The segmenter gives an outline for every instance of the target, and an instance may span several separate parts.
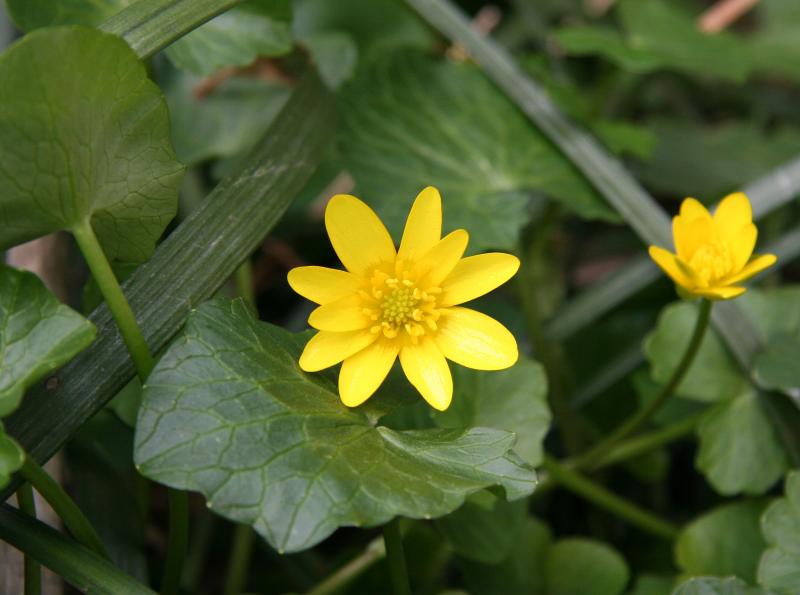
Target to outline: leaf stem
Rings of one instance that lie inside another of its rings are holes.
[[[399,522],[399,518],[395,518],[383,526],[383,533],[385,546],[389,567],[391,580],[393,587],[394,595],[411,595],[411,590],[407,570]]]
[[[675,526],[650,512],[622,498],[567,466],[546,455],[543,462],[543,466],[554,480],[572,492],[628,521],[632,524],[656,536],[671,540],[677,538],[678,530]]]
[[[41,566],[31,555],[25,552],[24,559],[24,595],[40,595],[42,583]],[[20,510],[34,519],[36,519],[36,507],[32,488],[30,483],[26,482],[21,485],[17,491],[17,501]]]
[[[85,220],[72,229],[79,247],[118,327],[128,350],[134,362],[140,379],[144,382],[154,366],[154,361],[137,322],[134,314],[121,288],[89,221]]]
[[[256,297],[252,281],[252,264],[248,257],[239,267],[235,273],[235,279],[236,291],[238,295],[243,298],[252,306],[256,307]]]
[[[255,533],[250,525],[237,524],[235,528],[232,547],[227,569],[226,580],[224,590],[224,595],[237,595],[243,591],[246,585],[247,573],[252,555]]]
[[[585,453],[577,457],[575,462],[578,467],[590,467],[597,461],[601,459],[617,446],[622,440],[641,429],[670,398],[690,368],[698,352],[709,322],[712,302],[703,298],[700,304],[694,330],[685,352],[669,380],[655,397],[641,409],[621,424],[606,438],[597,444]]]
[[[21,476],[34,487],[49,504],[61,519],[66,527],[78,542],[107,559],[110,559],[104,545],[94,528],[75,503],[59,484],[40,466],[30,456],[26,456],[25,462],[20,470]]]
[[[189,504],[188,493],[180,490],[170,489],[168,493],[169,503],[169,535],[166,560],[161,589],[161,595],[178,595],[188,546]]]
[[[331,595],[337,592],[347,584],[363,573],[374,564],[386,556],[386,547],[383,539],[378,538],[372,541],[361,554],[343,566],[306,593],[306,595]]]

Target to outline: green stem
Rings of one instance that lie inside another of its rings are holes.
[[[246,585],[247,573],[252,555],[255,533],[251,526],[247,525],[236,525],[234,534],[233,543],[227,569],[226,580],[224,590],[224,595],[236,595],[242,592]]]
[[[24,560],[24,595],[40,595],[41,591],[42,581],[41,568],[40,564],[27,553],[25,553]],[[26,514],[36,520],[36,507],[32,488],[30,483],[26,482],[20,486],[17,492],[17,498],[19,509]]]
[[[549,457],[545,457],[543,466],[554,480],[569,490],[587,500],[611,512],[644,530],[656,536],[671,540],[677,537],[678,529],[670,523],[607,490],[569,467]]]
[[[50,505],[63,522],[65,526],[78,542],[107,559],[109,558],[104,545],[93,527],[75,503],[59,484],[41,467],[31,457],[27,457],[20,471],[21,476],[33,486]]]
[[[250,259],[248,258],[240,265],[235,274],[235,279],[236,291],[238,295],[246,300],[250,305],[255,306],[256,304],[256,298],[252,280],[252,265]]]
[[[612,450],[624,439],[644,427],[658,410],[668,401],[690,368],[698,352],[709,322],[712,302],[704,299],[700,303],[698,314],[693,333],[683,356],[668,382],[652,400],[644,407],[617,427],[609,436],[576,459],[576,464],[581,467],[591,467],[596,461],[601,459]]]
[[[89,221],[85,220],[72,229],[79,247],[118,327],[136,368],[139,377],[144,383],[154,367],[154,359],[146,343],[140,327]],[[188,540],[189,515],[188,510],[188,496],[185,492],[169,489],[170,512],[168,550],[162,585],[164,595],[174,595],[178,592]]]
[[[411,595],[411,590],[407,570],[399,522],[399,518],[395,518],[384,526],[383,531],[384,540],[387,558],[389,564],[390,576],[393,587],[394,595]]]
[[[188,544],[189,506],[188,492],[170,489],[168,493],[169,501],[169,535],[166,561],[161,590],[162,595],[177,595],[180,589],[180,585]]]
[[[360,575],[377,562],[386,556],[386,547],[383,539],[376,539],[370,543],[362,553],[339,569],[306,593],[306,595],[331,595],[337,592],[350,582]]]
[[[138,376],[144,382],[154,366],[154,361],[137,322],[134,314],[121,288],[89,221],[87,220],[72,229],[79,247],[118,327],[123,339],[136,367]]]

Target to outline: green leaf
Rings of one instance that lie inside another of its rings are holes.
[[[765,506],[765,501],[744,501],[718,507],[704,514],[682,528],[675,547],[675,556],[678,567],[688,576],[723,576],[735,575],[749,582],[754,582],[759,558],[765,546],[760,530],[759,520]]]
[[[786,475],[785,490],[785,497],[777,500],[768,507],[761,520],[762,533],[769,547],[762,555],[758,569],[758,582],[765,587],[787,594],[800,592],[800,471],[795,470]]]
[[[579,55],[588,54],[601,54],[625,69],[634,72],[643,73],[661,69],[670,69],[692,74],[709,75],[739,82],[744,80],[750,69],[748,54],[739,39],[728,33],[704,34],[697,28],[694,16],[684,12],[682,8],[664,0],[620,0],[617,11],[624,33],[620,34],[608,29],[585,27],[563,30],[556,36],[568,52]]]
[[[73,229],[89,218],[109,258],[133,263],[147,259],[168,222],[174,217],[184,167],[176,160],[169,137],[169,123],[166,104],[159,89],[148,79],[144,67],[125,42],[114,36],[83,27],[63,27],[32,32],[0,56],[0,207],[4,222],[0,234],[0,250],[60,229]]]
[[[548,595],[620,595],[624,591],[629,579],[629,572],[627,564],[620,554],[602,542],[581,538],[571,538],[559,541],[548,550],[546,564]]]
[[[745,389],[732,400],[716,405],[700,423],[697,428],[700,444],[695,464],[718,492],[725,495],[746,494],[761,494],[771,487],[783,474],[788,466],[788,457],[760,401],[758,393],[751,389]]]
[[[800,389],[800,370],[797,365],[800,360],[800,338],[788,335],[779,335],[769,342],[765,351],[758,356],[755,362],[754,373],[756,379],[760,385],[768,389],[774,389],[785,390]]]
[[[23,466],[25,459],[25,455],[24,451],[18,444],[18,443],[7,435],[0,423],[0,488],[5,487],[9,482],[13,474]]]
[[[638,577],[632,590],[629,595],[671,595],[675,581],[673,577],[665,576],[643,574]]]
[[[459,564],[469,591],[473,595],[548,595],[545,580],[545,562],[548,549],[553,539],[549,528],[540,521],[532,517],[527,517],[521,524],[509,556],[499,564],[487,564],[461,559]]]
[[[613,218],[613,213],[569,162],[482,74],[470,65],[431,59],[415,52],[395,52],[374,62],[344,89],[344,124],[340,144],[345,165],[354,177],[359,194],[377,209],[393,233],[399,234],[415,195],[426,185],[438,186],[443,195],[444,220],[450,229],[462,227],[471,231],[471,249],[513,248],[521,228],[530,219],[527,207],[530,191],[541,191],[586,217]]]
[[[746,384],[738,366],[727,351],[714,329],[710,328],[706,333],[702,341],[701,346],[688,372],[677,388],[676,393],[683,397],[701,401],[721,401],[732,398],[740,392]],[[693,303],[677,302],[668,306],[661,312],[656,328],[644,341],[644,350],[651,366],[651,375],[656,382],[666,385],[687,348],[697,317],[697,305]]]
[[[515,366],[506,370],[488,373],[453,365],[454,387],[453,404],[445,412],[432,412],[434,420],[440,428],[454,428],[487,427],[513,432],[518,436],[513,449],[529,464],[536,466],[541,463],[543,454],[543,441],[550,427],[551,414],[547,400],[547,380],[542,366],[523,355]]]
[[[197,75],[208,75],[226,66],[247,66],[260,56],[279,56],[288,53],[292,48],[293,42],[289,24],[291,16],[291,6],[288,0],[251,0],[246,3],[220,15],[178,40],[165,51],[167,55],[175,65]]]
[[[322,78],[330,88],[335,89],[354,75],[358,58],[358,48],[352,37],[344,33],[332,32],[321,32],[307,35],[300,40],[302,44],[309,52]]]
[[[527,503],[523,500],[509,502],[488,491],[482,491],[469,496],[462,507],[436,521],[436,527],[443,533],[456,553],[468,559],[489,564],[499,564],[508,557],[516,543],[518,534],[526,517]]]
[[[133,0],[60,0],[56,2],[52,0],[5,0],[9,12],[17,26],[24,31],[31,31],[38,28],[71,24],[94,26],[98,25],[130,4]]]
[[[96,330],[93,324],[68,307],[60,303],[34,274],[0,265],[0,370],[0,417],[4,417],[17,408],[27,388],[64,364],[90,344],[95,338]]]
[[[239,77],[230,77],[207,96],[197,97],[197,90],[201,79],[180,71],[172,71],[163,85],[172,118],[172,137],[178,157],[185,163],[192,165],[213,158],[235,157],[249,152],[263,135],[290,95],[290,90],[284,85],[254,79]]]
[[[209,508],[235,521],[250,524],[280,551],[296,551],[313,546],[342,525],[379,525],[396,516],[427,518],[442,516],[459,507],[468,495],[493,484],[502,486],[509,500],[531,494],[535,484],[535,472],[510,451],[515,435],[494,429],[395,431],[383,426],[372,426],[365,413],[347,408],[340,403],[334,383],[325,375],[304,375],[297,363],[305,338],[256,320],[243,301],[214,300],[200,307],[188,319],[185,335],[168,350],[148,379],[137,426],[135,460],[143,475],[176,488],[201,491],[207,498]]]
[[[672,595],[770,595],[770,592],[757,588],[748,586],[747,584],[737,577],[718,578],[707,578],[694,578],[679,585]]]

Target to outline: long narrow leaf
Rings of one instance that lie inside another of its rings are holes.
[[[0,538],[29,555],[59,575],[81,592],[97,595],[155,595],[155,592],[125,573],[97,554],[80,545],[43,523],[25,515],[5,503],[0,508]]]
[[[182,36],[219,14],[241,3],[244,0],[139,0],[116,14],[100,26],[102,30],[123,37],[137,54],[143,59],[150,57]]]
[[[183,222],[159,247],[150,261],[140,267],[123,287],[150,347],[155,352],[162,348],[181,327],[191,309],[214,293],[256,247],[278,220],[313,172],[331,135],[335,120],[332,98],[315,73],[311,73],[300,84],[239,175],[222,181],[194,213]],[[8,430],[38,461],[45,461],[65,443],[74,432],[124,386],[134,373],[133,365],[107,308],[102,305],[89,317],[98,329],[98,337],[94,344],[49,380],[31,390],[20,408],[8,421]]]

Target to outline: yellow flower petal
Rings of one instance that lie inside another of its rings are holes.
[[[320,306],[311,312],[308,321],[309,325],[319,330],[337,332],[343,332],[363,329],[375,323],[363,312],[364,306],[361,299],[358,295],[353,295]]]
[[[414,201],[406,223],[398,253],[398,258],[405,261],[421,257],[438,243],[441,237],[442,227],[442,213],[440,192],[435,188],[430,186],[422,190]]]
[[[718,233],[718,237],[722,240],[727,242],[735,239],[742,228],[752,223],[752,209],[749,201],[745,194],[740,192],[726,196],[720,203],[715,212],[713,217],[714,225]]]
[[[299,294],[309,300],[319,304],[329,303],[356,293],[361,285],[361,280],[355,275],[346,271],[317,266],[304,266],[291,269],[287,276],[288,282],[292,289]]]
[[[358,198],[348,195],[334,195],[327,204],[325,215],[325,223],[333,248],[343,264],[350,272],[360,275],[368,274],[375,265],[394,261],[396,254],[393,242],[387,230],[374,211]]]
[[[699,297],[703,297],[712,300],[727,300],[737,297],[745,292],[747,288],[735,286],[728,286],[724,287],[717,287],[701,289],[696,289],[691,291],[692,294]]]
[[[680,216],[687,221],[691,221],[698,218],[711,219],[711,215],[704,205],[696,199],[691,197],[686,197],[682,203],[680,209]]]
[[[465,230],[459,229],[452,232],[440,240],[419,262],[419,267],[425,274],[425,280],[428,285],[438,286],[451,272],[462,257],[468,243],[469,235]]]
[[[509,280],[518,271],[520,264],[519,258],[510,254],[500,253],[488,253],[465,258],[459,261],[452,271],[442,283],[443,292],[440,297],[439,303],[443,306],[457,305],[479,297],[491,291]]]
[[[675,249],[677,256],[687,262],[691,257],[698,246],[709,239],[707,236],[711,227],[711,215],[702,203],[693,198],[687,198],[681,203],[680,214],[673,218],[672,229]],[[697,219],[706,222],[694,224]]]
[[[339,333],[322,331],[315,334],[306,345],[299,361],[301,369],[307,372],[315,372],[332,366],[357,353],[372,344],[379,336],[368,331],[358,331]]]
[[[439,328],[435,336],[435,341],[445,357],[459,364],[470,368],[482,370],[498,370],[510,367],[518,360],[518,348],[514,336],[500,323],[485,314],[466,308],[455,307],[446,309],[439,321]]]
[[[744,281],[755,275],[765,269],[771,266],[777,261],[777,257],[773,254],[755,255],[742,269],[742,270],[725,280],[725,284],[732,284]]]
[[[678,259],[675,255],[662,248],[655,246],[650,246],[648,250],[650,256],[663,271],[677,284],[687,289],[691,290],[695,285],[695,283],[691,276],[689,267]]]
[[[400,361],[405,374],[409,380],[431,406],[440,411],[446,410],[452,399],[453,386],[452,377],[446,359],[433,340],[424,336],[417,345],[409,344],[403,347],[400,352]]]
[[[349,407],[358,406],[368,399],[377,389],[386,377],[398,355],[399,349],[398,342],[394,341],[379,340],[352,356],[344,360],[339,377],[339,391],[342,402]]]
[[[752,255],[757,239],[757,229],[754,223],[750,223],[741,228],[736,235],[726,242],[732,261],[732,267],[731,272],[736,272],[741,270],[747,263]]]

